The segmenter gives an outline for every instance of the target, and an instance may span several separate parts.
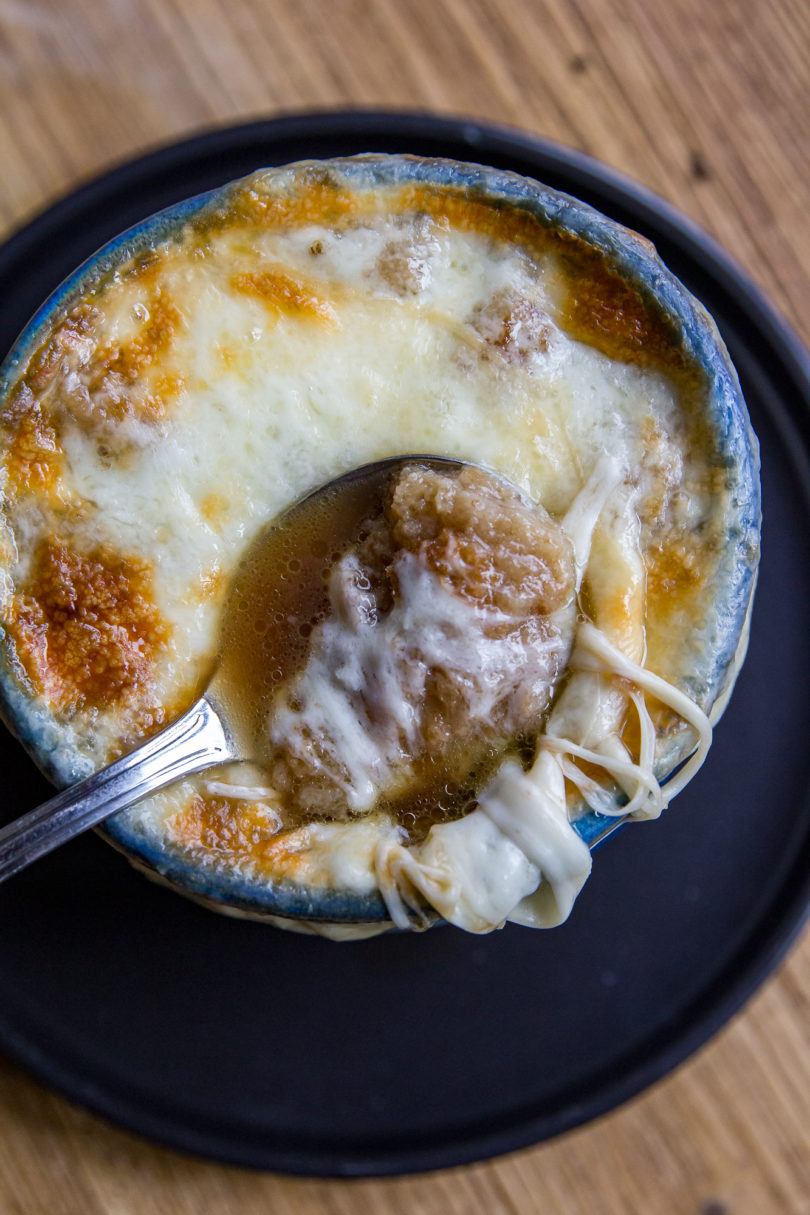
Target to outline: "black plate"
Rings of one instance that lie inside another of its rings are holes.
[[[85,1106],[165,1144],[232,1163],[317,1175],[388,1174],[464,1163],[542,1140],[605,1112],[666,1073],[716,1031],[768,974],[799,929],[810,893],[810,701],[810,643],[806,607],[810,599],[810,373],[805,353],[757,290],[704,234],[651,194],[577,153],[515,132],[424,116],[359,113],[299,116],[209,133],[114,170],[39,216],[0,250],[0,350],[4,352],[35,308],[74,266],[124,227],[173,202],[269,163],[365,151],[401,151],[476,160],[533,176],[579,196],[652,238],[670,266],[714,313],[737,364],[763,451],[764,555],[748,659],[704,770],[661,821],[624,830],[596,856],[594,872],[567,924],[549,933],[511,927],[480,939],[450,928],[341,946],[217,916],[147,882],[95,836],[77,840],[0,888],[0,1046],[39,1076]],[[8,818],[46,798],[49,789],[12,739],[1,739]]]

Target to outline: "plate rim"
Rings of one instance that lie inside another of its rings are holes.
[[[14,1027],[0,1010],[0,1045],[13,1060],[57,1091],[121,1127],[175,1150],[232,1165],[316,1177],[392,1176],[462,1165],[525,1148],[602,1116],[653,1085],[706,1043],[740,1008],[782,960],[810,917],[810,872],[798,847],[773,901],[744,942],[693,1001],[682,1009],[662,1048],[657,1044],[664,1032],[634,1048],[634,1064],[585,1102],[569,1102],[564,1113],[527,1117],[520,1111],[497,1127],[459,1138],[455,1130],[438,1143],[426,1142],[392,1151],[245,1144],[242,1151],[233,1131],[226,1147],[226,1136],[177,1124],[177,1120],[141,1105],[127,1093],[112,1096],[59,1062]],[[123,161],[99,173],[28,218],[0,245],[0,275],[24,260],[42,240],[130,184],[244,144],[322,137],[337,140],[367,132],[370,139],[430,137],[460,144],[472,160],[479,148],[484,155],[518,155],[571,177],[570,192],[597,187],[623,207],[629,205],[699,266],[756,333],[756,346],[775,356],[798,401],[790,420],[802,428],[805,455],[810,444],[810,353],[764,292],[720,244],[674,206],[628,176],[579,151],[517,128],[471,119],[406,110],[352,109],[282,113],[271,118],[207,128]]]

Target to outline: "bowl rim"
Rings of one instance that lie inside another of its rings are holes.
[[[736,469],[735,545],[727,553],[724,611],[716,613],[721,644],[713,646],[717,658],[706,683],[709,704],[719,700],[732,686],[744,654],[758,562],[751,555],[761,522],[758,450],[737,376],[715,324],[701,304],[666,267],[649,241],[576,197],[515,173],[476,163],[395,153],[370,153],[352,156],[331,156],[315,162],[302,161],[256,170],[257,174],[282,172],[312,163],[329,166],[362,189],[414,181],[471,192],[489,202],[529,211],[545,225],[580,238],[599,251],[642,297],[656,302],[674,325],[684,351],[704,370],[711,384],[708,405],[730,467]],[[261,918],[278,917],[328,924],[377,924],[388,921],[388,912],[379,890],[366,895],[325,887],[312,887],[196,865],[179,852],[165,850],[129,825],[124,812],[97,828],[107,840],[141,866],[199,900]],[[242,177],[180,201],[147,216],[107,241],[70,273],[33,314],[0,368],[0,407],[19,369],[26,363],[51,320],[118,265],[141,252],[151,241],[169,239],[190,220],[227,204],[246,178]],[[39,715],[15,681],[5,657],[0,662],[0,712],[45,773],[60,786],[85,775],[64,764],[57,749],[43,747]],[[574,822],[575,829],[591,848],[599,846],[625,822],[589,812]],[[686,755],[679,752],[659,763],[659,776],[674,769]]]

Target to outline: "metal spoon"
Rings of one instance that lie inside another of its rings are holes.
[[[243,566],[237,572],[224,614],[221,635],[225,642],[208,689],[179,719],[129,754],[81,782],[74,785],[0,830],[0,882],[75,836],[181,778],[227,762],[249,761],[257,758],[241,711],[223,674],[227,667],[229,634],[232,642],[235,629],[228,627],[240,589]],[[397,469],[414,463],[447,470],[460,470],[464,461],[427,455],[396,456],[360,467],[314,490],[290,508],[263,531],[253,549],[272,543],[280,527],[294,512],[325,498],[339,505],[345,498],[355,497],[355,527],[368,516],[366,489],[381,491]],[[347,511],[343,521],[351,530],[352,510]]]

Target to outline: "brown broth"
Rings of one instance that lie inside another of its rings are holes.
[[[329,576],[342,553],[365,538],[367,525],[382,514],[391,485],[404,466],[398,459],[358,470],[355,476],[303,499],[263,530],[251,546],[236,573],[224,616],[217,673],[211,690],[237,732],[244,752],[258,762],[269,761],[268,724],[275,694],[306,665],[311,633],[329,614]],[[381,797],[376,809],[396,819],[414,841],[423,838],[434,824],[458,819],[475,807],[477,795],[507,751],[525,761],[533,750],[533,741],[523,738],[480,749],[462,780],[451,755],[419,757],[406,790]],[[298,810],[285,813],[285,825],[290,827],[314,817]]]
[[[260,762],[266,750],[267,722],[275,692],[305,664],[311,631],[329,614],[328,581],[331,569],[342,553],[362,536],[363,522],[381,514],[388,482],[400,466],[393,464],[371,469],[326,490],[318,491],[303,499],[266,527],[254,541],[236,573],[224,615],[215,691],[241,736],[246,752]]]

